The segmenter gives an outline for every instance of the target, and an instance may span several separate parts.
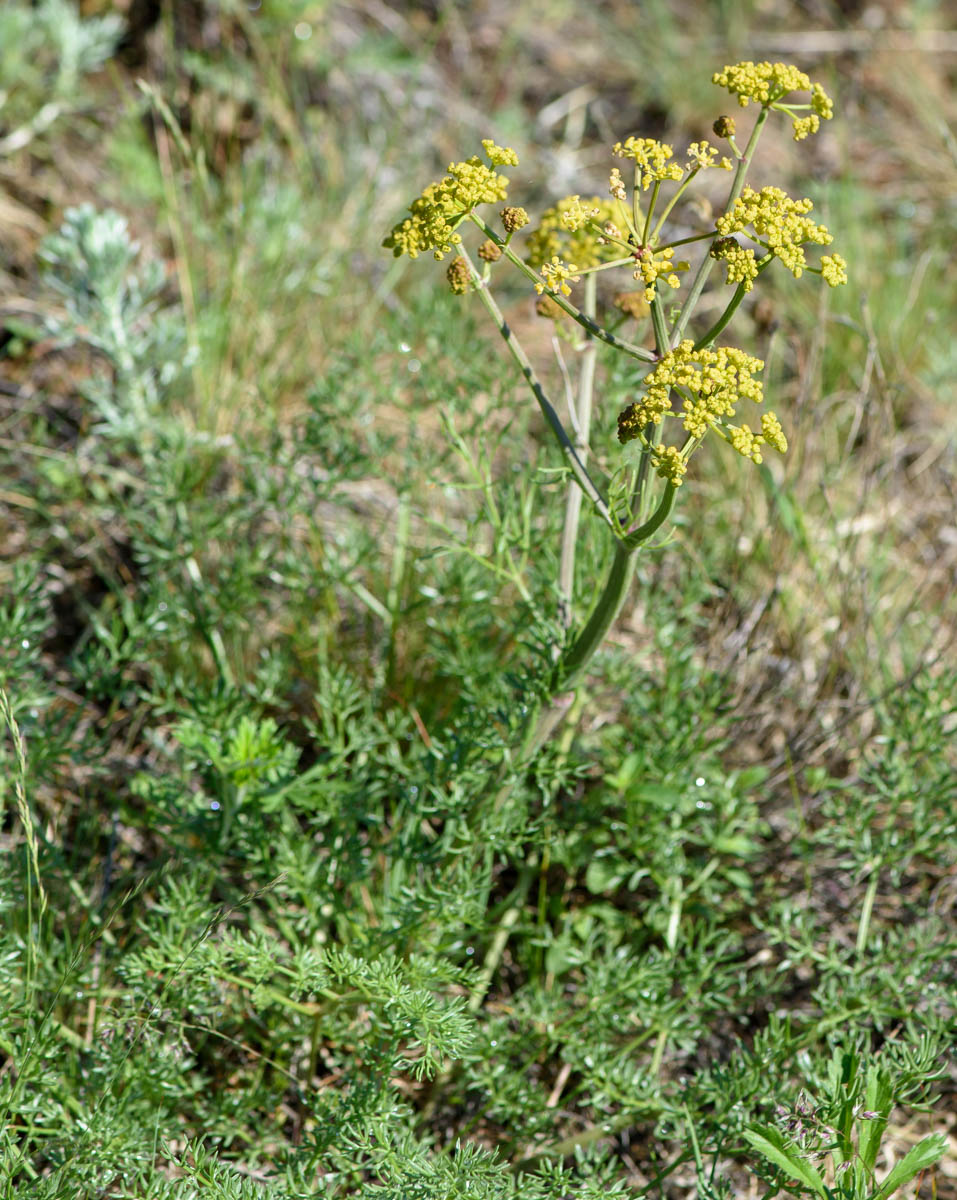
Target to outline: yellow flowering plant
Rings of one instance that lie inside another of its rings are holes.
[[[694,453],[709,434],[719,437],[745,459],[761,464],[764,450],[787,451],[786,431],[774,411],[763,411],[754,428],[736,417],[740,404],[762,405],[761,361],[735,346],[716,345],[746,295],[776,259],[798,279],[805,272],[817,273],[832,288],[847,281],[846,264],[838,253],[824,254],[815,267],[806,257],[806,248],[830,246],[831,233],[813,219],[810,199],[789,197],[780,187],[749,187],[746,179],[758,140],[772,112],[790,119],[794,140],[805,139],[833,116],[833,105],[823,88],[795,67],[782,63],[740,62],[715,73],[711,81],[735,97],[740,107],[758,106],[745,148],[739,149],[734,118],[722,114],[712,127],[727,152],[705,140],[691,143],[682,154],[658,139],[630,136],[613,146],[607,197],[569,195],[545,211],[534,228],[523,207],[502,207],[497,228],[478,209],[507,200],[509,181],[497,168],[518,166],[514,150],[483,140],[484,156],[451,163],[444,179],[428,185],[383,242],[396,256],[431,251],[436,259],[455,254],[446,276],[453,293],[476,292],[495,323],[565,456],[572,478],[567,499],[559,575],[560,615],[569,635],[556,660],[543,705],[530,725],[524,751],[534,753],[559,721],[584,670],[620,610],[633,574],[636,552],[655,537],[668,519]],[[523,275],[539,298],[537,308],[544,316],[572,318],[585,332],[578,402],[570,402],[567,427],[491,293],[494,273],[506,263]],[[624,448],[617,469],[606,479],[590,463],[595,343],[603,342],[648,367],[634,397],[617,415],[617,434]],[[607,526],[614,541],[614,558],[588,617],[576,632],[572,606],[576,539],[583,500]],[[709,227],[688,237],[669,237],[669,219],[699,174],[710,169],[732,172],[725,205]],[[719,262],[731,291],[717,320],[695,338],[687,332],[713,267]],[[598,322],[596,279],[605,271],[629,272],[637,289],[616,296],[620,318],[611,326]],[[649,313],[654,345],[650,348],[620,336],[626,322]],[[484,239],[473,258],[460,231],[474,225]],[[695,267],[675,253],[695,242],[703,249]],[[672,300],[686,274],[691,278],[679,307]]]

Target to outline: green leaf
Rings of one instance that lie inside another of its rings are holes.
[[[827,1190],[821,1177],[816,1168],[789,1145],[782,1134],[776,1129],[765,1126],[753,1126],[744,1131],[744,1136],[749,1143],[761,1156],[784,1171],[791,1179],[808,1187],[816,1194],[823,1197],[827,1196]]]
[[[915,1146],[895,1165],[881,1184],[872,1194],[869,1200],[884,1200],[906,1184],[923,1170],[937,1162],[944,1154],[947,1144],[943,1134],[934,1134],[925,1138]]]
[[[869,1172],[873,1172],[887,1120],[893,1101],[893,1093],[888,1073],[884,1069],[872,1064],[867,1072],[864,1101],[864,1110],[877,1113],[878,1117],[866,1118],[859,1118],[858,1150],[863,1164]]]

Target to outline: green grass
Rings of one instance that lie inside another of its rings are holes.
[[[209,4],[204,45],[169,7],[137,73],[155,90],[151,100],[120,63],[73,86],[59,119],[1,165],[10,203],[40,207],[49,235],[5,275],[3,351],[0,813],[0,1197],[303,1197],[474,1198],[819,1196],[883,1198],[878,1181],[908,1197],[953,1197],[953,1162],[957,663],[952,646],[953,416],[944,400],[952,354],[944,329],[953,298],[947,158],[922,158],[936,125],[893,71],[873,95],[866,54],[833,83],[863,117],[827,185],[782,165],[822,206],[853,272],[845,292],[771,288],[769,313],[747,308],[740,337],[770,362],[768,387],[793,436],[785,461],[757,472],[714,447],[696,456],[669,545],[642,553],[631,598],[560,731],[529,768],[514,747],[553,659],[565,483],[556,453],[476,306],[446,293],[441,265],[397,266],[379,244],[412,193],[491,132],[542,165],[542,197],[568,162],[600,191],[608,132],[701,136],[711,119],[709,89],[683,86],[690,57],[718,68],[771,18],[747,5],[649,9],[639,29],[628,6],[372,7],[288,4],[258,13]],[[18,129],[59,74],[55,40],[28,72],[0,57]],[[611,552],[604,530],[586,519],[579,539],[576,608],[583,615]],[[551,387],[560,380],[545,324],[517,288],[506,306]],[[535,113],[587,80],[597,93],[583,113],[544,127]],[[597,454],[613,457],[615,397],[599,394]],[[62,234],[64,199],[92,202],[86,234]],[[944,67],[929,59],[920,84],[945,115]],[[636,73],[631,46],[660,48]]]

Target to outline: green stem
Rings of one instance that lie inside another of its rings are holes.
[[[582,490],[572,481],[568,487],[562,537],[559,576],[559,592],[560,618],[567,629],[572,623],[576,551],[581,512]],[[584,466],[588,457],[596,359],[596,347],[593,339],[589,339],[582,350],[576,425],[577,453]],[[588,316],[593,317],[596,307],[596,278],[590,275],[586,280],[584,308]],[[569,396],[569,405],[574,402]]]
[[[699,267],[671,334],[670,344],[673,348],[680,342],[714,265],[714,260],[706,253]],[[768,108],[762,107],[743,154],[739,159],[724,211],[729,211],[740,196],[758,139],[769,114]]]
[[[873,910],[879,884],[880,872],[880,861],[878,860],[872,864],[871,875],[865,894],[859,919],[856,943],[856,953],[861,955],[866,947]]]
[[[633,491],[633,496],[638,498],[637,509],[640,519],[646,518],[651,506],[651,496],[648,481],[648,473],[650,469],[652,447],[660,443],[662,429],[660,425],[645,426],[644,435],[646,446],[640,461]],[[657,354],[661,358],[668,352],[669,340],[665,324],[663,308],[657,295],[651,305],[652,320]]]
[[[655,511],[649,519],[639,526],[626,534],[623,540],[625,546],[636,548],[645,542],[656,532],[669,516],[673,507],[677,491],[677,485],[668,482]]]
[[[748,292],[743,282],[738,285],[727,306],[722,314],[711,328],[700,338],[696,341],[694,349],[698,350],[708,347],[713,343],[728,324]],[[758,265],[758,272],[763,271],[772,261],[773,255],[767,255]]]
[[[573,643],[563,654],[556,665],[553,678],[552,694],[567,693],[573,689],[620,612],[633,576],[637,546],[617,541],[613,561],[603,588],[587,623]]]
[[[649,202],[648,209],[642,235],[642,244],[645,245],[649,244],[651,222],[659,194],[661,182],[660,180],[655,180],[651,196]]]
[[[695,342],[694,349],[699,350],[711,346],[730,321],[746,294],[744,283],[739,283],[725,310],[712,327],[700,338]]]
[[[503,339],[529,385],[542,413],[559,443],[576,481],[604,522],[614,529],[614,520],[606,502],[588,472],[557,413],[547,396],[529,360],[522,347],[474,265],[463,253],[469,263],[479,297],[495,323]]]
[[[668,338],[662,305],[657,293],[650,306],[656,345],[662,355],[668,350]]]

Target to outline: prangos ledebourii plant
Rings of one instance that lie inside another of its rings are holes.
[[[834,287],[846,281],[845,263],[839,254],[824,254],[815,267],[807,260],[805,248],[829,246],[832,235],[811,217],[812,203],[769,185],[756,190],[745,183],[757,142],[772,112],[791,118],[794,140],[804,139],[832,116],[832,103],[820,85],[795,68],[781,63],[742,62],[715,74],[712,79],[746,107],[753,102],[759,109],[744,150],[739,148],[733,118],[719,115],[712,128],[729,153],[701,140],[677,156],[672,146],[651,138],[631,137],[614,145],[608,198],[569,196],[545,212],[534,229],[523,207],[507,206],[499,209],[500,227],[493,227],[478,210],[507,201],[509,180],[498,169],[518,166],[515,150],[483,140],[484,156],[450,164],[446,177],[427,186],[383,243],[397,256],[432,251],[436,259],[453,254],[446,276],[453,293],[476,292],[496,324],[562,450],[572,477],[566,508],[559,581],[563,621],[570,633],[555,662],[544,703],[530,727],[525,749],[528,754],[543,743],[567,707],[567,698],[620,610],[630,582],[637,552],[658,534],[669,517],[695,452],[709,434],[722,438],[743,457],[759,464],[766,449],[787,451],[785,428],[773,410],[740,421],[739,407],[763,404],[762,361],[736,346],[716,345],[748,292],[776,259],[797,279],[807,270]],[[544,316],[572,318],[585,332],[580,386],[566,426],[491,292],[496,274],[505,262],[525,276],[540,298],[537,307]],[[596,340],[649,367],[634,394],[618,409],[619,462],[606,479],[588,462]],[[614,538],[614,559],[589,616],[575,633],[571,604],[577,530],[583,497]],[[668,238],[669,219],[703,171],[733,171],[726,202],[711,226],[687,237]],[[721,264],[730,294],[718,319],[696,337],[690,331],[696,307],[715,264]],[[617,297],[618,316],[613,324],[597,321],[597,274],[615,270],[629,273],[639,287]],[[626,321],[649,316],[653,350],[621,335]],[[705,250],[694,269],[675,252],[696,242]],[[470,223],[484,238],[472,255],[462,235]]]

